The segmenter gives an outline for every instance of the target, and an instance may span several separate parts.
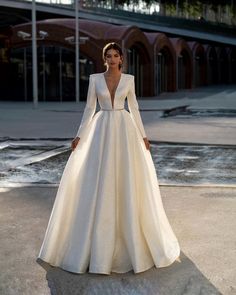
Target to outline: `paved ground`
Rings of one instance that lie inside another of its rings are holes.
[[[160,118],[160,110],[164,110],[187,105],[193,109],[221,109],[236,110],[236,86],[230,86],[226,87],[204,88],[186,92],[163,94],[160,99],[151,98],[146,98],[139,101],[141,113],[148,138],[153,141],[184,142],[215,144],[231,144],[236,145],[236,121],[235,117],[191,117],[193,118],[174,117]],[[75,135],[79,126],[85,104],[84,102],[77,103],[39,103],[38,109],[34,109],[31,103],[18,103],[0,102],[1,117],[0,118],[0,137],[21,138],[73,138]]]
[[[179,240],[182,252],[180,262],[176,261],[170,268],[154,269],[134,277],[131,273],[119,276],[83,275],[74,275],[56,268],[46,267],[46,271],[35,262],[43,237],[56,193],[56,187],[37,187],[7,188],[0,188],[0,236],[1,240],[0,255],[0,278],[0,294],[7,295],[45,295],[50,294],[45,274],[50,285],[52,294],[79,295],[107,294],[170,295],[220,294],[232,295],[236,294],[236,238],[235,234],[236,220],[236,188],[196,187],[161,187],[162,196],[167,215],[174,230]],[[152,141],[162,141],[230,145],[234,146],[236,142],[236,117],[196,117],[188,118],[174,117],[160,118],[160,111],[188,105],[190,109],[219,109],[236,110],[236,87],[217,87],[200,89],[189,92],[182,92],[164,95],[158,100],[151,98],[139,101],[141,112],[148,137]],[[14,103],[0,102],[0,138],[72,138],[76,133],[84,107],[84,103],[40,103],[38,109],[33,109],[31,103]]]
[[[236,278],[235,274],[236,256],[236,238],[235,234],[236,218],[236,202],[235,197],[236,189],[230,188],[206,188],[162,187],[161,190],[163,202],[167,215],[179,240],[181,248],[181,262],[176,261],[171,267],[159,269],[153,269],[133,277],[132,272],[124,275],[113,275],[109,277],[101,275],[75,275],[56,268],[47,268],[47,278],[52,289],[56,291],[52,294],[77,295],[91,295],[96,294],[100,295],[121,294],[153,295],[159,294],[164,295],[226,294],[231,295],[236,294]],[[0,189],[0,220],[1,226],[0,232],[1,238],[0,259],[0,295],[43,295],[50,294],[45,277],[46,271],[34,261],[40,248],[55,196],[57,188],[37,187],[26,187],[24,188],[16,188]]]

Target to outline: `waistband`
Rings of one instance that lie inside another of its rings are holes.
[[[117,111],[124,110],[124,108],[120,109],[105,109],[101,108],[100,110],[107,111]]]

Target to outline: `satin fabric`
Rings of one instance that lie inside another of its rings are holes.
[[[180,256],[180,249],[178,241],[172,229],[165,213],[159,189],[158,180],[150,151],[146,149],[143,139],[146,135],[140,115],[138,103],[135,95],[134,76],[122,73],[114,98],[114,108],[112,104],[110,95],[103,73],[90,75],[87,102],[77,134],[80,138],[80,142],[70,156],[63,172],[44,238],[38,257],[52,265],[76,273],[84,273],[88,271],[92,273],[110,274],[112,272],[123,273],[132,270],[136,273],[144,271],[152,267],[165,267],[173,263]],[[97,99],[101,108],[95,115]],[[129,111],[123,108],[127,97]]]

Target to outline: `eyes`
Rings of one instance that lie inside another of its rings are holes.
[[[108,54],[107,53],[106,58],[111,58],[112,56],[112,54]],[[118,54],[114,54],[113,56],[117,58],[121,55]]]

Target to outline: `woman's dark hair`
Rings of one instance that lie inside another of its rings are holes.
[[[121,47],[115,42],[111,42],[109,43],[108,43],[104,46],[103,51],[103,59],[105,63],[105,61],[106,55],[108,51],[108,50],[113,49],[117,51],[121,57],[123,57],[123,53]],[[122,65],[123,64],[119,64],[119,69],[121,69]]]

